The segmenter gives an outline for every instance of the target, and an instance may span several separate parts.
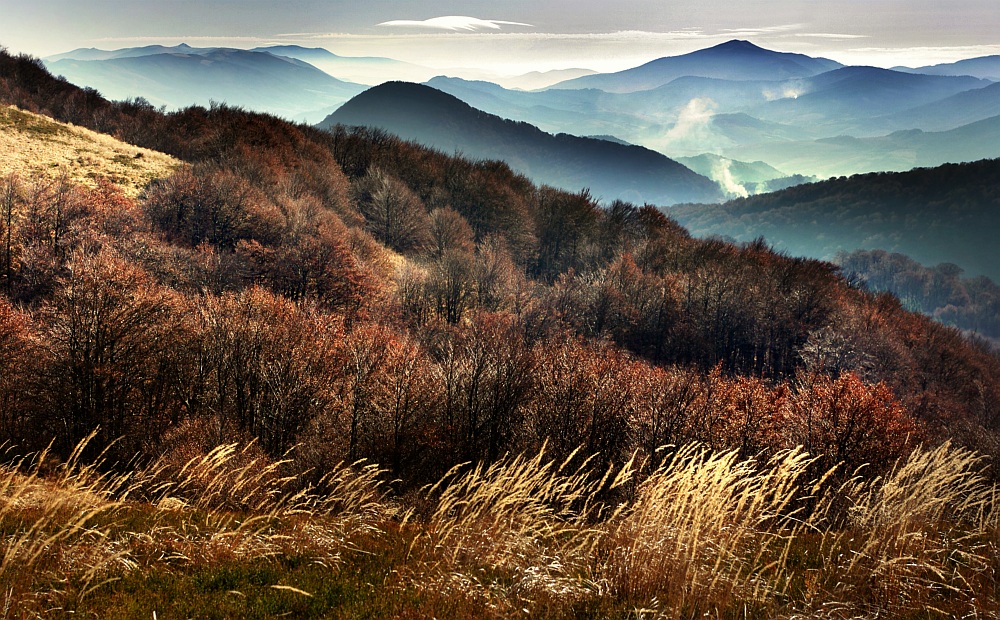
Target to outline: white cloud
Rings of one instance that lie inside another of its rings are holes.
[[[508,25],[532,27],[531,24],[510,21],[494,20],[487,20],[465,16],[443,16],[424,20],[395,20],[379,23],[378,26],[397,28],[413,28],[450,31],[464,31],[473,32],[485,30],[500,30],[503,25]]]

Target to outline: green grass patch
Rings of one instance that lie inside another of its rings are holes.
[[[60,125],[10,107],[0,108],[0,126],[8,127],[12,129],[30,134],[36,137],[54,137],[63,134],[69,134],[68,130]]]

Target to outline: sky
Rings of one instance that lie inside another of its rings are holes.
[[[1000,7],[997,0],[575,0],[284,0],[0,0],[0,44],[14,52],[44,57],[82,47],[109,49],[155,44],[252,48],[260,45],[291,44],[325,48],[339,55],[388,57],[433,67],[465,67],[512,75],[528,71],[579,68],[607,71],[625,69],[659,57],[685,53],[737,38],[750,40],[762,47],[831,58],[846,64],[918,66],[1000,53]]]

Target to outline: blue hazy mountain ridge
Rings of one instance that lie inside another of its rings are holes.
[[[215,51],[220,48],[195,48],[183,43],[176,46],[153,45],[113,50],[104,50],[96,48],[80,48],[61,54],[50,56],[44,59],[46,63],[50,63],[62,60],[106,60],[154,55],[159,54],[203,54]]]
[[[826,124],[833,131],[858,130],[863,128],[862,120],[902,111],[943,99],[965,91],[982,88],[990,85],[989,81],[967,76],[932,76],[906,73],[873,67],[845,67],[809,78],[784,84],[794,96],[785,97],[758,107],[750,113],[763,119],[792,123]]]
[[[933,265],[949,262],[959,265],[971,276],[985,275],[996,281],[1000,280],[1000,245],[995,242],[1000,226],[1000,160],[985,160],[971,163],[954,164],[895,173],[874,173],[834,179],[716,205],[683,205],[669,209],[668,213],[696,235],[726,235],[742,242],[763,236],[777,248],[797,256],[832,259],[838,251],[876,248],[905,254],[924,264]]]
[[[873,119],[873,126],[885,129],[899,129],[918,128],[928,131],[943,131],[989,118],[1000,114],[1000,83],[993,83],[986,87],[965,91],[944,99],[913,108],[887,116]]]
[[[193,104],[206,105],[213,101],[271,113],[291,119],[317,121],[332,109],[362,91],[364,86],[339,80],[303,61],[260,52],[224,48],[195,50],[186,53],[175,51],[128,55],[102,60],[76,60],[69,58],[46,62],[47,66],[54,75],[61,75],[74,84],[92,87],[110,99],[123,99],[140,96],[159,106],[182,108]]]
[[[723,154],[734,159],[747,160],[762,159],[780,169],[794,171],[811,170],[817,176],[828,177],[879,171],[904,171],[912,168],[937,166],[947,163],[960,163],[1000,157],[1000,115],[943,132],[927,132],[917,129],[897,131],[884,136],[860,138],[846,135],[809,141],[791,141],[735,146],[723,149]]]
[[[609,92],[595,88],[553,88],[528,92],[503,87],[492,82],[435,77],[436,70],[378,57],[342,57],[321,48],[270,46],[247,51],[207,48],[150,46],[111,51],[83,49],[48,59],[50,69],[78,84],[94,87],[113,99],[141,95],[158,105],[180,107],[194,103],[223,102],[315,123],[366,87],[337,81],[344,78],[361,83],[380,83],[376,76],[409,72],[406,81],[422,81],[490,114],[529,123],[550,134],[609,135],[675,158],[710,153],[742,161],[760,160],[791,175],[835,176],[877,170],[901,170],[913,165],[936,165],[950,160],[935,158],[934,152],[964,161],[984,156],[1000,156],[1000,145],[990,149],[979,137],[946,149],[937,136],[918,139],[938,146],[899,145],[898,130],[950,131],[1000,114],[1000,88],[988,80],[967,76],[927,75],[867,67],[845,67],[825,59],[767,50],[744,41],[734,41],[681,56],[662,58],[632,70],[669,81],[644,90]],[[252,64],[236,57],[240,54],[257,54]],[[266,58],[274,71],[254,72],[266,64]],[[862,152],[860,148],[897,150]],[[600,78],[618,74],[595,74],[588,78]],[[881,137],[881,141],[851,142]]]
[[[387,80],[383,77],[389,75],[410,81],[424,81],[438,74],[439,70],[384,57],[358,57],[337,55],[323,48],[310,48],[294,45],[255,47],[251,51],[262,52],[304,61],[339,79],[369,85],[373,85]]]
[[[553,88],[568,89],[595,88],[609,92],[631,92],[651,89],[666,84],[679,77],[692,76],[731,80],[774,81],[800,77],[808,77],[844,66],[835,61],[823,58],[814,58],[806,55],[766,50],[744,40],[732,40],[720,45],[678,56],[661,58],[637,67],[618,72],[590,75],[558,83]]]
[[[912,73],[919,73],[931,75],[965,75],[988,79],[995,81],[1000,81],[1000,54],[966,59],[951,63],[945,63],[915,68],[903,67],[893,67],[897,70]]]
[[[722,196],[719,187],[712,181],[657,152],[641,147],[563,134],[551,135],[528,123],[511,121],[476,109],[450,95],[425,85],[401,82],[390,82],[369,89],[346,103],[318,126],[325,128],[337,125],[377,127],[406,139],[449,152],[459,152],[470,158],[503,160],[515,170],[525,174],[535,182],[574,191],[588,187],[595,197],[606,201],[621,198],[640,203],[649,202],[663,205],[694,201],[718,201]]]
[[[995,84],[977,78],[915,75],[868,67],[846,67],[808,78],[775,82],[735,81],[686,76],[654,89],[629,93],[606,93],[597,89],[524,92],[508,90],[491,83],[438,77],[427,83],[489,113],[529,122],[551,133],[568,132],[589,135],[612,135],[629,142],[650,147],[669,156],[690,156],[710,152],[743,161],[761,160],[788,173],[826,177],[882,170],[904,170],[917,165],[930,165],[1000,156],[1000,145],[989,141],[992,131],[979,135],[960,132],[948,135],[888,136],[899,129],[958,129],[949,119],[979,121],[1000,113],[1000,107],[992,107]],[[891,121],[891,114],[902,116],[912,109],[924,112],[910,124]],[[685,121],[686,108],[698,103],[695,118]],[[966,97],[969,105],[952,107],[959,96]],[[946,141],[960,139],[951,146]]]

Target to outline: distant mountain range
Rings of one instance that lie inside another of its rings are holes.
[[[740,185],[751,194],[813,176],[825,177],[884,170],[892,171],[1000,156],[1000,143],[995,142],[994,119],[1000,112],[1000,55],[929,67],[887,69],[843,66],[832,60],[763,49],[747,41],[735,40],[687,54],[661,58],[625,71],[603,74],[577,69],[468,80],[475,73],[455,69],[467,79],[439,76],[443,71],[381,57],[342,57],[321,48],[273,46],[245,50],[152,46],[114,50],[83,49],[46,59],[50,69],[77,84],[91,86],[113,99],[140,95],[156,104],[174,108],[216,100],[315,124],[370,85],[392,78],[423,82],[489,114],[529,123],[550,134],[607,136],[656,151],[670,158],[706,156],[714,181],[741,194]],[[719,161],[760,162],[785,173],[784,181],[731,177],[740,166],[719,166]]]
[[[669,209],[668,213],[696,235],[724,235],[744,242],[762,236],[779,249],[792,255],[831,259],[840,251],[875,248],[905,254],[924,264],[956,263],[970,276],[985,275],[996,281],[1000,280],[1000,245],[996,240],[1000,225],[1000,160],[986,160],[897,173],[867,174],[799,186],[773,193],[732,201],[719,205],[684,205]]]
[[[378,127],[404,138],[448,152],[460,152],[471,158],[503,160],[536,182],[575,191],[588,187],[597,198],[608,200],[622,198],[638,203],[674,204],[680,202],[719,200],[723,196],[715,183],[657,152],[638,146],[631,146],[604,140],[578,137],[565,134],[552,135],[526,123],[507,120],[478,110],[450,95],[427,86],[393,81],[370,89],[345,104],[321,123],[320,127],[327,128],[336,124]]]
[[[633,92],[652,89],[666,84],[680,77],[697,76],[731,80],[772,81],[812,76],[841,67],[840,63],[827,59],[810,57],[805,55],[769,51],[743,40],[733,40],[716,46],[679,56],[658,59],[635,68],[613,73],[587,76],[559,83],[554,87],[575,89],[594,88],[610,92]]]
[[[788,141],[728,148],[723,151],[728,156],[740,159],[764,159],[783,170],[810,170],[822,178],[878,171],[903,171],[918,167],[930,167],[948,163],[961,163],[1000,156],[1000,115],[943,132],[927,132],[917,129],[897,131],[885,136],[860,138],[845,135],[808,141]]]
[[[996,81],[1000,81],[1000,55],[989,56],[967,59],[960,61],[916,68],[894,67],[895,70],[913,73],[919,73],[931,75],[967,75]]]
[[[308,63],[338,79],[368,85],[378,84],[388,79],[400,79],[408,81],[421,82],[429,79],[439,74],[439,70],[383,57],[351,57],[336,55],[323,48],[309,48],[292,45],[253,48],[252,52],[263,52],[279,56],[297,59]]]
[[[316,120],[363,90],[364,86],[339,80],[301,60],[263,52],[221,48],[194,48],[182,45],[171,48],[156,46],[106,52],[99,50],[82,50],[48,60],[46,64],[50,71],[78,85],[93,87],[110,99],[143,97],[155,105],[175,109],[195,104],[207,105],[212,101],[273,113],[294,120]]]

